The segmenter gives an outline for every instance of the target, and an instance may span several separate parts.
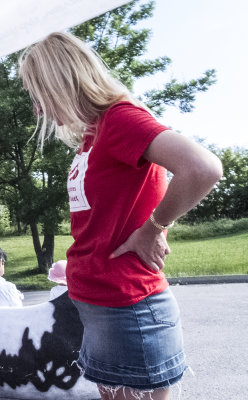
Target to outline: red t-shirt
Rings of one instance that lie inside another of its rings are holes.
[[[127,240],[131,233],[144,224],[164,196],[167,188],[165,169],[142,158],[144,151],[156,136],[167,128],[159,123],[147,111],[128,102],[119,102],[108,109],[103,116],[99,126],[97,138],[94,142],[92,137],[88,136],[82,147],[75,156],[68,177],[68,190],[70,202],[71,228],[74,242],[67,252],[67,276],[69,295],[73,299],[101,306],[118,307],[134,304],[149,295],[161,292],[167,287],[168,283],[163,272],[154,272],[135,252],[128,252],[116,258],[108,259],[111,253]]]

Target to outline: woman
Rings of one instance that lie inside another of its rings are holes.
[[[146,107],[133,97],[126,87],[113,78],[99,57],[80,40],[68,34],[54,33],[27,49],[20,58],[20,76],[33,101],[35,114],[44,118],[40,133],[41,146],[54,129],[57,136],[70,146],[79,147],[67,179],[71,216],[71,228],[74,242],[67,252],[67,279],[69,295],[79,312],[84,328],[84,336],[78,363],[86,378],[97,383],[103,400],[114,397],[118,399],[151,398],[169,400],[169,386],[180,380],[186,368],[178,306],[162,271],[165,257],[170,251],[164,232],[177,219],[195,206],[211,189],[220,178],[222,173],[220,161],[210,152],[157,122]],[[166,168],[174,174],[167,191]]]

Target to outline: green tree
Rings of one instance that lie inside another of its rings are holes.
[[[124,6],[120,7],[101,16],[74,27],[70,31],[91,45],[101,56],[116,76],[131,90],[135,81],[139,78],[153,75],[159,71],[166,71],[167,67],[171,64],[171,59],[165,55],[152,60],[144,58],[147,50],[147,46],[152,32],[148,29],[139,29],[135,28],[139,22],[148,18],[152,17],[155,6],[155,1],[151,0],[145,1],[135,0]],[[198,92],[207,91],[210,86],[216,82],[215,73],[215,69],[205,71],[202,76],[197,79],[193,79],[188,82],[179,82],[175,79],[164,83],[164,88],[161,90],[152,90],[144,92],[142,99],[153,111],[157,116],[161,116],[164,111],[166,106],[176,106],[183,112],[189,112],[193,110],[194,106],[195,97]]]
[[[36,122],[33,116],[31,103],[29,97],[17,77],[17,54],[13,54],[0,62],[0,191],[2,199],[9,207],[11,214],[11,219],[16,221],[20,232],[22,225],[30,225],[36,254],[40,271],[45,272],[53,261],[54,237],[67,203],[66,182],[67,171],[74,153],[59,142],[46,142],[43,154],[40,154],[35,138],[29,139],[34,130]],[[144,58],[151,32],[146,29],[137,29],[138,22],[151,17],[154,7],[154,1],[148,1],[144,2],[136,0],[130,3],[75,27],[71,31],[83,39],[99,52],[112,71],[132,90],[134,81],[140,77],[152,75],[159,71],[165,71],[171,61],[166,55],[153,60]],[[165,90],[144,93],[144,99],[148,104],[159,115],[162,111],[167,104],[178,106],[185,112],[191,111],[195,99],[195,95],[198,91],[205,90],[214,83],[214,70],[205,73],[201,78],[185,83],[179,83],[174,80],[170,82],[165,82]],[[37,226],[39,222],[42,226],[44,239],[41,245]]]
[[[7,206],[0,204],[0,234],[4,234],[9,232],[10,230],[10,214],[8,209]]]
[[[37,142],[35,138],[30,139],[31,135],[35,128],[35,122],[29,97],[16,75],[17,54],[15,54],[2,61],[0,65],[0,124],[1,128],[0,141],[0,188],[1,198],[8,207],[17,224],[20,232],[22,223],[30,226],[39,268],[41,272],[45,272],[53,261],[54,241],[54,236],[61,221],[61,213],[67,204],[66,181],[66,171],[69,167],[73,154],[62,142],[54,141],[46,142],[42,156],[37,147]],[[41,242],[37,226],[38,222],[42,224],[43,242]]]
[[[222,205],[221,216],[234,219],[248,217],[248,150],[237,148],[227,148],[219,151],[219,156],[222,161],[224,170],[224,175],[219,185],[218,190]]]
[[[210,193],[199,205],[189,212],[186,216],[182,218],[182,221],[191,223],[223,218],[239,219],[240,218],[248,218],[248,150],[240,148],[227,148],[221,149],[215,146],[208,146],[210,150],[214,152],[220,159],[223,165],[224,173],[222,178]]]

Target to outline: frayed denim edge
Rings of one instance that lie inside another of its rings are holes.
[[[113,400],[114,400],[118,390],[122,388],[123,390],[123,395],[125,399],[126,397],[125,391],[127,387],[129,389],[131,394],[135,400],[142,400],[145,395],[149,393],[150,400],[153,400],[152,395],[152,393],[156,390],[163,390],[167,389],[171,386],[176,386],[178,389],[178,395],[177,400],[181,400],[182,389],[182,385],[181,381],[184,377],[184,373],[188,370],[194,378],[195,374],[193,370],[190,366],[186,366],[184,372],[183,370],[183,375],[180,381],[170,384],[170,380],[168,380],[169,384],[169,385],[166,386],[153,389],[135,389],[128,386],[119,385],[115,385],[115,386],[99,383],[96,382],[92,380],[98,387],[98,388],[100,395],[108,394],[111,393]],[[79,361],[74,360],[72,364],[76,363],[80,371],[80,375],[84,376],[85,374],[85,369],[77,362]],[[90,380],[88,377],[84,379]]]

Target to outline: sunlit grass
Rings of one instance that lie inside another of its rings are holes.
[[[33,290],[33,289],[40,290],[47,290],[54,286],[47,278],[47,275],[39,273],[37,261],[33,246],[32,237],[30,236],[16,236],[12,237],[8,237],[0,238],[0,246],[7,254],[8,260],[6,264],[4,278],[16,284],[19,288]],[[72,244],[73,240],[71,236],[57,236],[55,239],[55,247],[54,260],[65,259],[66,257],[66,249]]]
[[[248,233],[244,233],[208,239],[177,241],[170,239],[170,232],[168,238],[168,242],[173,252],[166,258],[164,271],[167,277],[207,275],[238,274],[248,274]],[[5,278],[15,283],[20,289],[39,290],[48,290],[54,285],[48,281],[46,274],[40,274],[38,271],[37,262],[33,247],[32,236],[15,237],[8,237],[0,238],[0,247],[4,249],[8,256],[8,261],[6,265]],[[55,253],[54,260],[66,259],[66,251],[73,241],[71,236],[60,235],[55,237]]]
[[[229,235],[229,236],[189,241],[170,241],[168,236],[168,241],[172,251],[170,255],[166,259],[164,272],[170,277],[183,276],[211,275],[234,274],[248,274],[248,233],[242,233],[244,234]]]

